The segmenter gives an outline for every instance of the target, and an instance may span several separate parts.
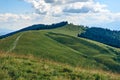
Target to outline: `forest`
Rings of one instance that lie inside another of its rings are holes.
[[[80,34],[78,34],[78,37],[81,37],[86,38],[100,42],[114,47],[120,48],[120,31],[117,31],[106,29],[93,27],[91,28],[86,29],[86,31]]]

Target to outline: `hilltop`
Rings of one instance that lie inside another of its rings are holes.
[[[23,55],[27,57],[27,56],[31,55],[32,56],[36,58],[34,59],[41,59],[51,61],[54,63],[54,62],[58,64],[60,63],[62,67],[60,68],[57,68],[57,70],[61,69],[61,68],[64,69],[64,65],[70,66],[67,69],[68,72],[66,73],[67,77],[78,76],[84,77],[83,79],[85,79],[89,76],[88,80],[93,79],[91,80],[96,80],[95,76],[92,76],[92,71],[97,70],[98,72],[102,70],[103,71],[113,73],[117,73],[118,76],[120,72],[120,50],[117,48],[113,47],[94,41],[84,38],[78,37],[76,36],[80,33],[82,33],[86,31],[87,27],[85,27],[81,25],[77,25],[69,24],[67,22],[67,24],[60,26],[56,28],[48,29],[38,29],[32,30],[32,29],[19,32],[16,33],[1,39],[0,40],[0,50],[13,58],[11,59],[19,62],[22,61],[21,60],[26,62],[26,60],[20,59],[20,61],[19,60],[18,61],[19,57],[15,58],[12,55],[12,53],[19,56]],[[80,68],[84,71],[85,69],[85,74],[78,71],[77,74],[73,74],[77,72],[74,72],[74,71],[75,67]],[[39,66],[38,68],[42,67],[40,65],[44,63],[35,62],[34,64]],[[46,77],[54,76],[48,74],[43,71],[45,76],[45,74],[49,76]],[[27,68],[27,65],[23,64],[19,63],[25,67],[23,68]],[[105,77],[103,80],[109,79],[109,77]],[[91,73],[87,73],[87,70],[93,70],[89,72]],[[100,78],[98,80],[102,79],[101,78],[100,76],[102,73],[102,71],[100,75],[98,75]],[[76,78],[80,79],[82,79],[79,77],[77,77],[74,79],[77,80]],[[53,69],[53,66],[52,66],[48,69]],[[8,65],[12,62],[7,61],[9,62],[7,63]],[[58,74],[55,75],[59,78]],[[60,72],[60,74],[65,74],[61,72]],[[102,75],[102,77],[105,76],[107,75]],[[73,80],[73,78],[69,79],[72,80]],[[71,73],[71,69],[72,67],[72,71]],[[87,74],[91,74],[91,76],[89,75]],[[46,61],[45,64],[47,64]],[[114,80],[116,78],[112,79]],[[31,72],[32,73],[34,70]],[[69,72],[70,70],[70,74]]]

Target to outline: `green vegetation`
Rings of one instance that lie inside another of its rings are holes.
[[[66,65],[61,63],[56,62],[44,59],[40,59],[36,58],[31,55],[27,55],[27,58],[26,55],[18,55],[14,54],[4,55],[4,53],[0,53],[1,54],[0,57],[0,64],[1,62],[0,69],[0,79],[3,80],[120,80],[120,76],[117,74],[112,74],[108,72],[93,70],[86,70],[79,67],[80,68],[76,67],[71,67],[70,65]]]
[[[100,42],[104,43],[105,44],[119,48],[120,48],[120,31],[114,31],[107,29],[100,28],[96,28],[92,27],[94,28],[89,28],[83,33],[81,35],[81,32],[78,36],[86,38]]]
[[[81,80],[118,80],[116,78],[119,80],[118,76],[114,77],[110,74],[108,75],[103,72],[103,70],[107,73],[106,71],[108,71],[112,73],[118,73],[116,74],[119,75],[120,71],[120,49],[119,49],[97,42],[83,38],[77,37],[77,34],[83,32],[87,29],[82,26],[75,26],[71,24],[69,24],[55,29],[47,30],[39,30],[29,31],[18,33],[12,36],[2,39],[0,39],[0,50],[2,51],[9,55],[10,56],[1,57],[0,61],[1,61],[2,66],[5,61],[5,65],[9,67],[11,67],[6,69],[6,76],[13,68],[13,73],[16,69],[16,72],[11,76],[12,73],[6,77],[11,78],[15,79],[13,80],[22,80],[30,78],[29,80],[33,78],[36,80],[38,79],[47,80]],[[44,70],[43,68],[43,64],[47,65],[48,69],[48,71]],[[16,57],[9,54],[11,53],[15,53],[15,55],[19,55]],[[27,56],[25,57],[20,58],[18,57],[22,55]],[[34,59],[28,57],[31,55],[35,57]],[[1,68],[1,73],[5,70]],[[13,49],[11,52],[8,51],[12,48]],[[27,72],[28,68],[29,69],[31,70]],[[97,72],[94,73],[95,69]],[[12,61],[13,63],[15,65],[12,65]],[[78,70],[76,70],[76,66],[77,68]],[[17,72],[21,72],[17,74]],[[9,52],[10,53],[7,53],[5,52]],[[26,65],[29,64],[30,62],[30,65]],[[19,35],[23,34],[22,35],[22,36]],[[35,60],[38,59],[38,61]],[[80,68],[80,72],[79,69],[79,67]],[[17,38],[20,37],[19,39]]]
[[[3,39],[0,39],[0,50],[2,51],[6,51],[10,49],[12,47],[15,40],[18,35],[19,37],[19,34],[17,34]]]
[[[78,25],[80,26],[77,25],[69,24],[67,25],[66,25],[62,27],[50,30],[52,31],[50,32],[60,33],[73,36],[77,37],[77,34],[80,33],[84,32],[86,29],[83,25]]]

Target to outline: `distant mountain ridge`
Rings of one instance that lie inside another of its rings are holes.
[[[4,35],[13,31],[13,30],[6,29],[0,28],[0,35]]]
[[[48,29],[52,29],[64,26],[65,25],[69,23],[67,21],[63,21],[63,22],[52,24],[51,25],[39,24],[34,25],[21,29],[17,31],[12,32],[5,35],[0,36],[0,39],[5,38],[9,36],[13,35],[20,32],[32,30],[41,30]]]

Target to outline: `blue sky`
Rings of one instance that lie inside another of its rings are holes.
[[[0,3],[0,31],[4,29],[15,30],[17,30],[33,24],[41,24],[41,23],[45,24],[49,24],[67,20],[68,21],[71,23],[77,24],[81,24],[89,26],[95,26],[112,29],[116,30],[120,30],[119,25],[120,27],[120,4],[119,6],[120,0],[1,0]]]
[[[30,4],[27,3],[21,0],[1,0],[0,3],[0,13],[18,13],[16,14],[23,13],[32,12],[33,11]]]
[[[31,5],[22,0],[1,0],[0,3],[0,13],[9,13],[7,12],[14,13],[22,13],[33,12],[34,11],[31,6]],[[100,2],[101,4],[105,4],[109,7],[107,8],[113,12],[120,12],[120,7],[119,9],[120,5],[120,0],[93,0],[96,2]]]
[[[119,9],[120,5],[120,0],[96,0],[94,1],[98,1],[102,4],[105,4],[109,7],[107,8],[113,12],[120,12],[120,7]]]

